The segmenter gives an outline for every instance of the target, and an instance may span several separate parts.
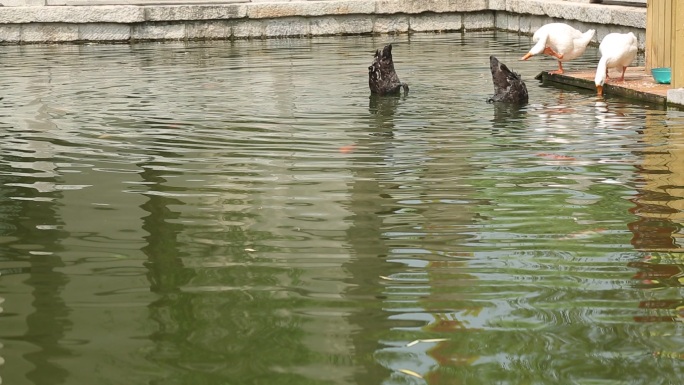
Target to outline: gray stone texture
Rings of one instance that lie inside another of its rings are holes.
[[[95,23],[91,24],[80,24],[78,27],[78,40],[87,41],[128,41],[131,37],[131,27],[126,24],[104,23]]]
[[[63,42],[78,41],[79,39],[78,24],[50,23],[43,23],[41,24],[26,24],[21,26],[21,38],[23,42],[35,43],[36,42]]]
[[[57,6],[31,7],[0,7],[0,24],[44,23],[135,23],[145,21],[144,16],[144,7],[122,5],[124,6],[96,6],[72,7],[68,6],[62,7]]]
[[[384,16],[380,16],[376,18],[374,23],[373,30],[374,33],[383,34],[392,34],[405,33],[409,31],[409,17],[406,15],[388,15]]]
[[[190,21],[185,24],[185,38],[189,40],[214,39],[228,39],[232,37],[232,25],[230,21],[226,20],[201,20],[197,21]]]
[[[267,37],[289,37],[306,36],[310,35],[308,22],[303,18],[278,18],[265,23],[264,36]]]
[[[37,6],[0,6],[0,42],[52,42],[81,40],[94,41],[213,39],[376,33],[396,33],[465,30],[501,29],[531,34],[540,26],[548,22],[563,20],[583,30],[597,28],[597,41],[610,31],[635,31],[643,48],[646,13],[644,8],[599,5],[577,0],[367,0],[283,1],[257,0],[241,3],[232,2],[220,3],[207,0],[207,4],[193,3],[174,5],[124,5],[44,6],[46,0],[4,0],[24,5],[33,4]]]
[[[490,12],[473,12],[471,13],[465,13],[463,16],[463,27],[465,31],[472,30],[483,30],[494,29],[496,24],[494,14]]]
[[[29,6],[43,6],[47,5],[45,1],[46,0],[0,0],[0,4],[5,7],[17,7],[22,6],[20,7]]]
[[[185,38],[185,24],[172,23],[174,24],[166,23],[146,23],[142,24],[136,24],[131,27],[131,40],[181,40]]]
[[[0,25],[0,42],[5,43],[17,43],[21,42],[21,29],[22,29],[21,25],[15,24],[9,24],[5,25]]]
[[[341,16],[337,17],[314,18],[310,22],[310,32],[312,36],[335,35],[365,34],[373,32],[373,20],[367,17],[355,16]]]
[[[157,6],[144,8],[144,21],[182,21],[205,20],[237,19],[247,17],[247,6],[243,4],[227,4],[225,5],[193,5],[171,6]]]
[[[410,30],[418,32],[427,32],[434,31],[438,32],[449,31],[460,31],[463,27],[463,15],[458,13],[452,14],[434,14],[431,13],[427,14],[421,14],[409,17]]]
[[[684,106],[684,88],[679,88],[677,89],[669,89],[667,92],[667,101],[668,103],[675,104],[680,106]]]
[[[233,30],[232,35],[233,37],[242,39],[247,38],[261,38],[265,36],[265,21],[261,20],[248,20],[238,23],[233,26]]]

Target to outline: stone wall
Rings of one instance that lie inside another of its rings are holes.
[[[85,6],[104,5],[151,5],[174,4],[190,4],[194,3],[203,4],[223,4],[229,2],[242,2],[246,3],[253,2],[287,2],[292,0],[197,0],[0,0],[0,5],[7,7],[32,6],[52,6],[75,5]],[[562,0],[579,3],[602,3],[604,0]],[[619,2],[625,3],[646,4],[646,0],[619,0]],[[608,4],[611,0],[606,0]]]
[[[64,6],[0,7],[0,43],[27,43],[92,41],[113,42],[145,40],[235,39],[356,34],[383,34],[438,31],[457,31],[499,29],[530,34],[540,26],[551,21],[564,21],[581,29],[596,28],[597,32],[595,39],[599,40],[609,32],[620,31],[632,31],[636,33],[643,48],[646,14],[645,8],[600,5],[577,1],[557,0],[338,0],[313,1],[245,2],[239,0],[223,0],[221,4]]]

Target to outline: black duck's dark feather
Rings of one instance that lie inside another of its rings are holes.
[[[502,63],[494,56],[490,56],[490,69],[492,74],[492,78],[494,86],[494,95],[488,99],[488,103],[497,102],[516,104],[526,104],[529,98],[526,86],[520,75],[510,70],[506,65]]]
[[[368,67],[369,73],[369,86],[372,94],[387,95],[399,94],[402,87],[407,94],[409,89],[407,84],[401,82],[395,70],[392,55],[392,45],[388,43],[382,50],[378,49],[376,51],[373,63]]]

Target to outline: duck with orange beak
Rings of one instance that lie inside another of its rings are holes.
[[[598,96],[603,95],[603,86],[609,80],[608,71],[611,67],[622,71],[621,76],[618,81],[624,81],[626,69],[633,61],[636,57],[638,48],[636,36],[632,32],[624,34],[618,33],[611,33],[605,36],[599,47],[601,58],[596,69],[595,83]]]
[[[555,71],[550,71],[551,73],[562,74],[564,71],[562,63],[578,58],[585,52],[587,46],[595,35],[595,30],[589,30],[583,33],[567,24],[563,23],[550,23],[539,28],[533,35],[533,40],[536,44],[532,47],[528,53],[521,58],[521,60],[527,60],[534,55],[543,54],[554,57],[558,60],[559,69]]]

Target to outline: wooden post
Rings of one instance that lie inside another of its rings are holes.
[[[646,43],[646,72],[652,68],[667,67],[672,69],[671,87],[676,88],[684,87],[684,3],[680,0],[648,0],[647,5]]]
[[[672,16],[673,7],[677,0],[648,0],[647,5],[646,45],[646,71],[652,68],[665,67],[670,67],[671,63],[672,43],[672,24],[674,16]]]
[[[673,53],[671,62],[672,76],[671,86],[674,88],[680,88],[684,87],[684,3],[673,0],[672,25],[672,51]]]
[[[647,17],[646,21],[645,42],[645,68],[648,72],[652,67],[653,47],[652,40],[653,42],[653,19],[654,15],[653,6],[653,0],[647,0]]]

